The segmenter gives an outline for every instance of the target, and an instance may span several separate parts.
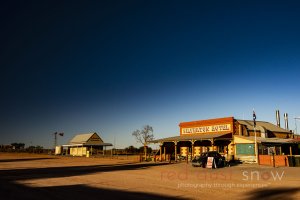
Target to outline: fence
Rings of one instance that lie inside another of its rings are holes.
[[[114,159],[123,160],[127,160],[135,162],[141,162],[142,160],[142,156],[140,155],[106,155],[98,154],[96,155],[91,156],[94,157],[99,158]]]
[[[289,166],[289,163],[288,156],[284,155],[273,155],[275,156],[269,155],[259,155],[259,164],[262,165],[272,166],[276,167],[283,166]]]

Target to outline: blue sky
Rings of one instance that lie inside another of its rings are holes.
[[[134,145],[139,146],[131,135],[133,131],[147,124],[153,126],[155,138],[179,135],[179,122],[231,116],[241,119],[251,119],[253,107],[257,113],[257,120],[267,121],[275,123],[275,110],[279,108],[283,125],[283,112],[289,113],[291,130],[295,128],[294,116],[300,116],[299,76],[300,72],[300,2],[284,1],[180,1],[74,1],[70,2],[52,1],[35,2],[27,1],[1,2],[0,8],[1,36],[0,60],[1,70],[0,130],[1,138],[0,144],[8,144],[14,142],[23,142],[27,145],[40,145],[50,148],[53,144],[53,132],[64,132],[65,136],[59,139],[60,144],[67,143],[76,133],[98,132],[105,141],[113,143],[115,139],[118,148]]]

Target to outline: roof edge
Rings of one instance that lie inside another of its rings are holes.
[[[201,120],[191,121],[185,122],[181,122],[180,121],[179,126],[191,125],[200,124],[211,124],[215,122],[220,122],[220,123],[224,122],[233,121],[234,119],[234,117],[232,116],[230,117],[216,118]]]

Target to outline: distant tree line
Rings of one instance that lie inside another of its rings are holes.
[[[48,150],[43,148],[43,147],[39,145],[35,146],[32,145],[25,148],[25,143],[12,143],[9,145],[0,145],[0,151],[3,152],[20,152],[37,153],[47,153],[48,151]]]
[[[128,146],[130,147],[125,148],[125,152],[128,154],[139,154],[144,153],[144,146],[142,146],[138,148],[137,148],[133,146]],[[152,153],[152,148],[150,147],[148,147],[148,153]]]
[[[10,145],[14,148],[12,149],[22,150],[20,149],[25,149],[25,144],[23,143],[13,143]]]

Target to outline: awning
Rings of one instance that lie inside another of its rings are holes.
[[[271,143],[276,144],[274,143],[281,144],[285,144],[298,143],[293,139],[277,138],[268,138],[256,137],[257,144],[258,143]],[[253,136],[235,136],[241,138],[251,141],[255,142],[253,141],[255,141],[255,137]]]
[[[96,144],[89,144],[85,143],[87,144],[71,144],[61,145],[64,147],[70,147],[85,146],[114,146],[110,143],[106,143]]]
[[[219,134],[213,133],[215,134],[201,134],[197,135],[179,136],[171,137],[159,139],[151,141],[153,143],[173,142],[178,141],[176,142],[183,141],[192,141],[190,140],[196,141],[209,140],[214,139],[218,139],[231,140],[232,138],[232,133],[227,133]]]
[[[106,143],[96,144],[90,144],[86,143],[88,144],[84,144],[84,146],[114,146],[110,143]]]
[[[83,146],[83,144],[68,144],[64,145],[61,146],[65,147],[72,147]]]

